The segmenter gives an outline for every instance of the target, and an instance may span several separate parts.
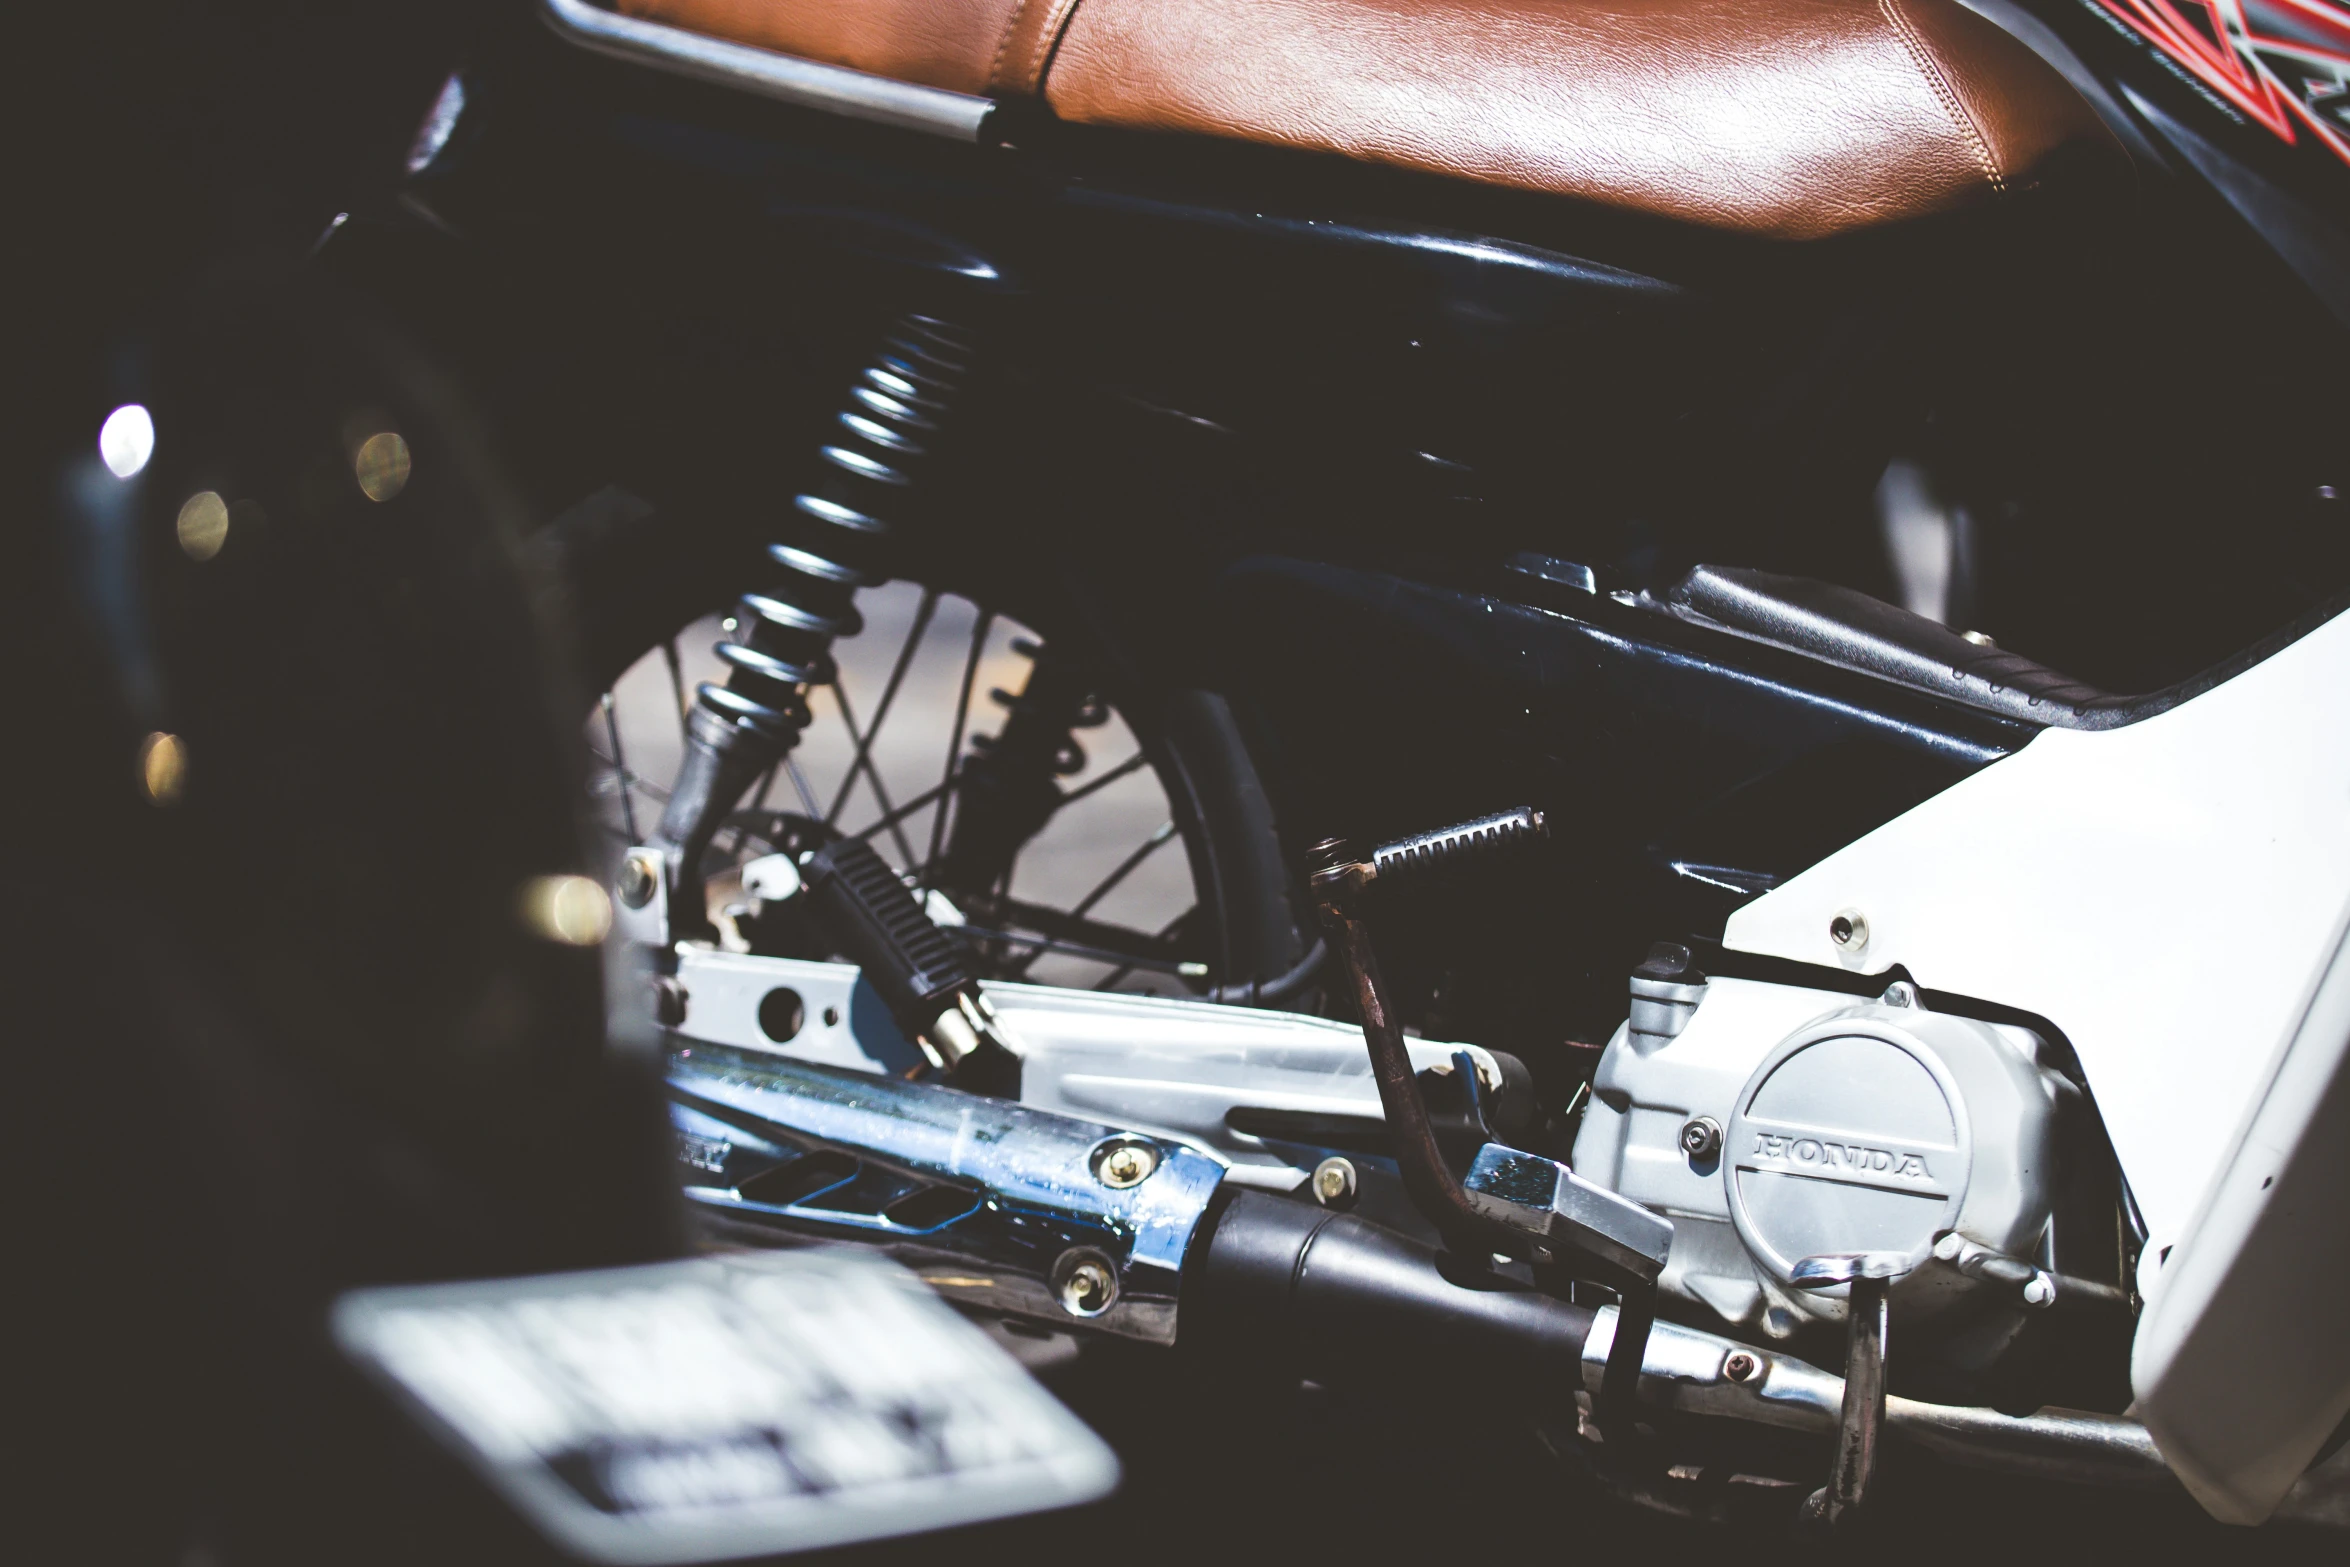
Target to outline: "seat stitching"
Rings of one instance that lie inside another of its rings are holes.
[[[1041,96],[1046,78],[1081,0],[1052,0],[1059,13],[1057,18],[1049,17],[1046,25],[1040,32],[1032,77],[1032,90]]]
[[[1002,89],[1005,85],[1002,74],[1003,62],[1019,23],[1027,8],[1029,0],[1017,0],[1008,17],[992,59],[987,81],[991,89]]]
[[[1879,8],[1972,153],[1997,196],[2008,195],[2007,183],[1989,146],[1913,28],[1897,10],[1893,0],[1878,0]]]
[[[1047,14],[1029,58],[1019,63],[1016,80],[1005,76],[1005,60],[1020,23],[1030,6],[1032,0],[1017,0],[1000,38],[990,69],[988,80],[991,90],[1014,92],[1041,92],[1044,72],[1075,9],[1077,0],[1048,0]]]

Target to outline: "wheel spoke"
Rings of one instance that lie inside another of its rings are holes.
[[[783,760],[783,764],[806,813],[812,819],[819,817],[818,806],[812,789],[804,773],[793,756],[787,753]]]
[[[1176,962],[1180,955],[1171,943],[1148,932],[1014,899],[1003,899],[974,904],[972,909],[982,918],[1059,941],[1086,944],[1118,957],[1133,956]]]
[[[1114,869],[1069,911],[1072,916],[1080,917],[1086,914],[1121,883],[1150,856],[1176,836],[1175,822],[1168,820]],[[1017,965],[1010,977],[1017,978],[1033,964],[1036,954]]]
[[[1158,940],[1172,940],[1177,932],[1198,913],[1196,905],[1178,916],[1160,930]],[[1133,965],[1126,965],[1115,969],[1091,988],[1105,992],[1132,972]]]
[[[669,797],[668,790],[622,767],[616,760],[596,751],[591,742],[588,748],[590,754],[597,762],[613,768],[624,790],[631,788],[641,791],[656,801],[665,803]]]
[[[982,609],[978,614],[960,684],[954,724],[940,785],[942,793],[951,790],[959,767],[973,684],[993,618],[993,612]],[[951,799],[942,798],[933,818],[928,857],[923,861],[918,877],[918,885],[927,889],[931,871],[942,853]]]
[[[1176,836],[1176,824],[1170,820],[1162,825],[1070,910],[1071,915],[1081,916],[1087,913],[1120,884],[1149,857]]]
[[[1146,756],[1138,752],[1116,766],[1064,795],[1054,807],[1055,814],[1061,811],[1138,770],[1148,762]]]
[[[848,836],[857,839],[868,839],[885,830],[893,829],[900,823],[941,797],[945,790],[940,787],[934,787],[898,806],[884,817]]]
[[[862,770],[887,819],[895,808],[876,770],[869,760],[869,735],[861,735],[844,689],[835,681],[831,689],[840,708],[842,719],[862,760]],[[901,829],[893,823],[888,829],[903,858],[910,865],[915,861],[915,856],[910,843]],[[857,768],[853,767],[849,781],[853,784]]]
[[[873,779],[877,794],[881,788],[870,758],[870,749],[890,711],[921,640],[933,616],[939,596],[936,590],[926,588],[908,633],[895,660],[870,727],[857,742],[856,751],[832,806],[820,819],[828,826],[835,824],[854,787],[860,769]],[[844,717],[847,712],[842,684],[836,672],[832,685],[836,695],[842,695]]]
[[[1121,965],[1121,972],[1139,968],[1181,977],[1205,977],[1206,965],[1184,960],[1148,956],[970,925],[956,928],[969,936],[1033,949],[1032,958],[1049,954],[1075,957],[1095,962]]]
[[[614,759],[613,764],[619,776],[621,786],[619,792],[624,824],[631,844],[640,842],[630,790],[629,777],[616,718],[614,697],[609,690],[601,696],[601,708]]]

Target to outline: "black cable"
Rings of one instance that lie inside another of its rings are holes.
[[[1329,950],[1325,939],[1318,935],[1302,958],[1290,969],[1268,980],[1252,980],[1247,983],[1215,987],[1207,992],[1205,999],[1221,1004],[1245,1006],[1259,1006],[1287,1001],[1309,985],[1327,959]]]

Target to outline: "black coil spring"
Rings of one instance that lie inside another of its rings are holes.
[[[705,708],[789,746],[809,721],[805,692],[833,678],[832,644],[862,627],[853,602],[857,589],[888,580],[893,515],[920,474],[969,372],[971,341],[964,332],[937,318],[910,314],[897,320],[876,359],[861,372],[829,441],[818,452],[824,471],[816,486],[793,501],[800,528],[795,542],[769,543],[767,557],[784,575],[767,592],[745,593],[737,606],[733,636],[714,650],[730,668],[726,684],[701,683],[696,698]]]

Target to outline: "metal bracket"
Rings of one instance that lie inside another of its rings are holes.
[[[1653,1283],[1663,1270],[1675,1231],[1671,1221],[1638,1204],[1583,1179],[1563,1163],[1490,1142],[1479,1151],[1463,1185],[1473,1208],[1544,1245],[1577,1250],[1597,1257],[1645,1283]]]
[[[1358,1028],[1335,1021],[1263,1009],[1222,1006],[1195,1000],[992,982],[985,993],[1021,1048],[1020,1102],[1032,1108],[1116,1124],[1210,1150],[1229,1163],[1232,1182],[1287,1193],[1306,1184],[1331,1135],[1384,1133],[1383,1112]],[[895,1022],[879,994],[851,964],[760,956],[689,945],[677,951],[675,979],[692,1000],[677,1028],[679,1044],[721,1044],[892,1077],[922,1070],[926,1058]],[[1481,1082],[1499,1082],[1499,1064],[1482,1048],[1415,1039],[1406,1042],[1415,1073],[1467,1053]],[[1297,1123],[1288,1136],[1251,1117]]]

